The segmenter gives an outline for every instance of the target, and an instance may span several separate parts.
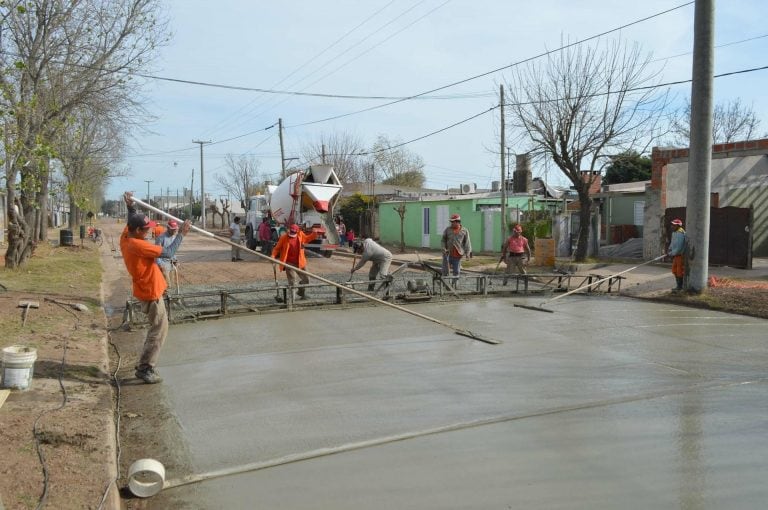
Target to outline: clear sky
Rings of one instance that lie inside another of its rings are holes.
[[[336,95],[403,97],[419,94],[497,69],[559,47],[563,38],[582,40],[686,3],[681,0],[536,0],[356,0],[263,2],[250,0],[170,0],[166,6],[173,37],[149,72],[152,76],[249,88]],[[221,193],[213,174],[225,172],[225,155],[254,155],[261,163],[261,172],[279,177],[280,151],[276,128],[264,130],[283,118],[286,157],[300,156],[301,146],[333,133],[351,133],[370,147],[379,133],[402,142],[421,137],[498,105],[498,89],[510,72],[506,69],[429,94],[430,99],[410,100],[360,113],[353,113],[392,101],[379,99],[352,99],[272,94],[149,79],[143,88],[148,110],[157,118],[131,140],[123,165],[128,175],[111,181],[106,198],[115,198],[126,189],[145,196],[149,179],[151,195],[189,187],[193,168],[195,191],[200,192],[200,148],[193,140],[213,141],[204,148],[205,192],[217,198]],[[427,186],[442,189],[472,182],[484,189],[499,178],[499,109],[406,146],[424,159]],[[716,8],[715,75],[768,65],[768,0],[718,0]],[[641,44],[657,60],[663,82],[690,79],[694,8],[693,3],[610,35]],[[768,132],[768,69],[715,79],[715,102],[738,98],[753,106],[762,121],[760,133]],[[534,176],[545,176],[552,184],[566,184],[555,167],[534,166]],[[690,83],[669,88],[680,100],[690,94]],[[334,120],[314,121],[350,114]],[[511,146],[512,153],[525,147]]]

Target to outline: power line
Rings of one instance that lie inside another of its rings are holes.
[[[289,89],[312,76],[318,72],[324,69],[336,59],[356,48],[365,41],[407,14],[425,2],[426,0],[421,1],[410,7],[380,27],[376,30],[342,52],[321,64],[313,71],[289,85]],[[297,92],[302,93],[308,88],[331,75],[337,72],[362,56],[376,48],[442,7],[452,0],[445,0],[444,2],[389,36],[373,45],[365,51],[357,55],[316,80],[303,88]],[[256,116],[261,116],[274,109],[288,99],[284,98],[271,106],[263,108]],[[256,108],[249,110],[252,111]]]
[[[358,153],[351,155],[364,156],[384,152],[410,144],[435,135],[484,115],[498,108],[499,104],[447,126],[434,131],[422,136],[385,148],[377,150]],[[680,80],[658,84],[596,93],[576,97],[580,98],[599,97],[608,95],[647,90],[688,83],[692,82],[691,78],[686,80]],[[768,65],[758,67],[729,72],[714,75],[713,78],[718,78],[764,70],[768,69]],[[515,103],[505,103],[504,106],[524,106],[534,104],[541,104],[568,100],[576,98],[565,97],[567,98],[558,98],[541,101],[535,101]]]
[[[694,0],[628,23],[592,36],[580,41],[576,41],[516,62],[436,88],[418,94],[379,105],[360,110],[322,119],[307,122],[285,127],[290,128],[305,126],[346,117],[390,106],[408,100],[414,99],[461,84],[502,71],[563,50],[604,36],[643,22],[669,13],[695,3]]]

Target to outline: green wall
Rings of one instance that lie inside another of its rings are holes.
[[[483,228],[483,211],[479,210],[483,205],[498,205],[500,200],[492,198],[475,199],[471,198],[456,198],[443,200],[392,202],[379,203],[379,229],[381,243],[399,245],[400,241],[400,217],[395,209],[403,204],[406,209],[404,224],[404,238],[406,246],[411,249],[422,247],[422,209],[430,208],[430,226],[429,249],[439,249],[443,231],[437,228],[437,212],[439,206],[448,206],[449,214],[458,213],[462,219],[462,225],[469,230],[473,251],[477,253],[484,250],[485,242]],[[491,231],[493,251],[499,252],[502,244],[501,227],[501,215],[499,210],[489,212],[493,218],[493,226]],[[509,197],[508,202],[508,211],[517,208],[529,210],[529,196],[522,197]],[[533,208],[538,210],[547,208],[545,204],[534,199]]]

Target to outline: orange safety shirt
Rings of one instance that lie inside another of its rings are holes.
[[[295,238],[291,238],[286,232],[280,237],[272,252],[272,258],[281,260],[301,269],[306,268],[306,260],[304,250],[304,245],[316,239],[318,235],[316,232],[307,235],[300,231]],[[294,249],[299,253],[293,257],[295,261],[290,260],[291,251],[292,244]],[[280,269],[285,271],[285,266],[281,265]],[[297,239],[297,242],[291,242]]]
[[[161,254],[163,250],[161,246],[153,244],[145,240],[129,237],[125,230],[120,240],[120,247],[125,264],[133,282],[133,296],[142,301],[154,301],[161,298],[167,286],[165,279],[156,260]]]

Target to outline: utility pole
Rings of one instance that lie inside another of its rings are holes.
[[[281,181],[286,178],[285,159],[284,151],[283,130],[282,119],[279,117],[278,122],[279,140],[280,144],[281,162]]]
[[[191,222],[193,218],[192,213],[193,209],[194,193],[193,191],[194,187],[194,167],[191,172],[191,182],[190,193],[189,214],[189,218]]]
[[[211,143],[211,141],[193,140],[193,143],[196,143],[200,145],[200,153],[201,175],[200,185],[201,187],[201,207],[202,225],[202,229],[205,230],[206,228],[206,210],[205,203],[204,180],[203,151],[203,145],[206,144]]]
[[[150,183],[155,182],[152,180],[145,180],[143,181],[147,183],[147,203],[150,203]]]
[[[323,166],[326,162],[326,157],[325,144],[322,144],[321,149],[321,159]]]
[[[695,4],[694,21],[694,39],[692,77],[690,137],[686,212],[686,227],[688,235],[688,247],[687,262],[690,272],[684,286],[689,292],[700,293],[707,287],[710,219],[711,163],[713,110],[714,30],[714,0],[697,0]]]
[[[506,144],[505,135],[504,97],[504,92],[503,85],[500,85],[500,118],[501,122],[500,131],[500,157],[501,179],[501,193],[500,197],[501,209],[501,241],[504,242],[507,236],[506,191],[505,153]]]

